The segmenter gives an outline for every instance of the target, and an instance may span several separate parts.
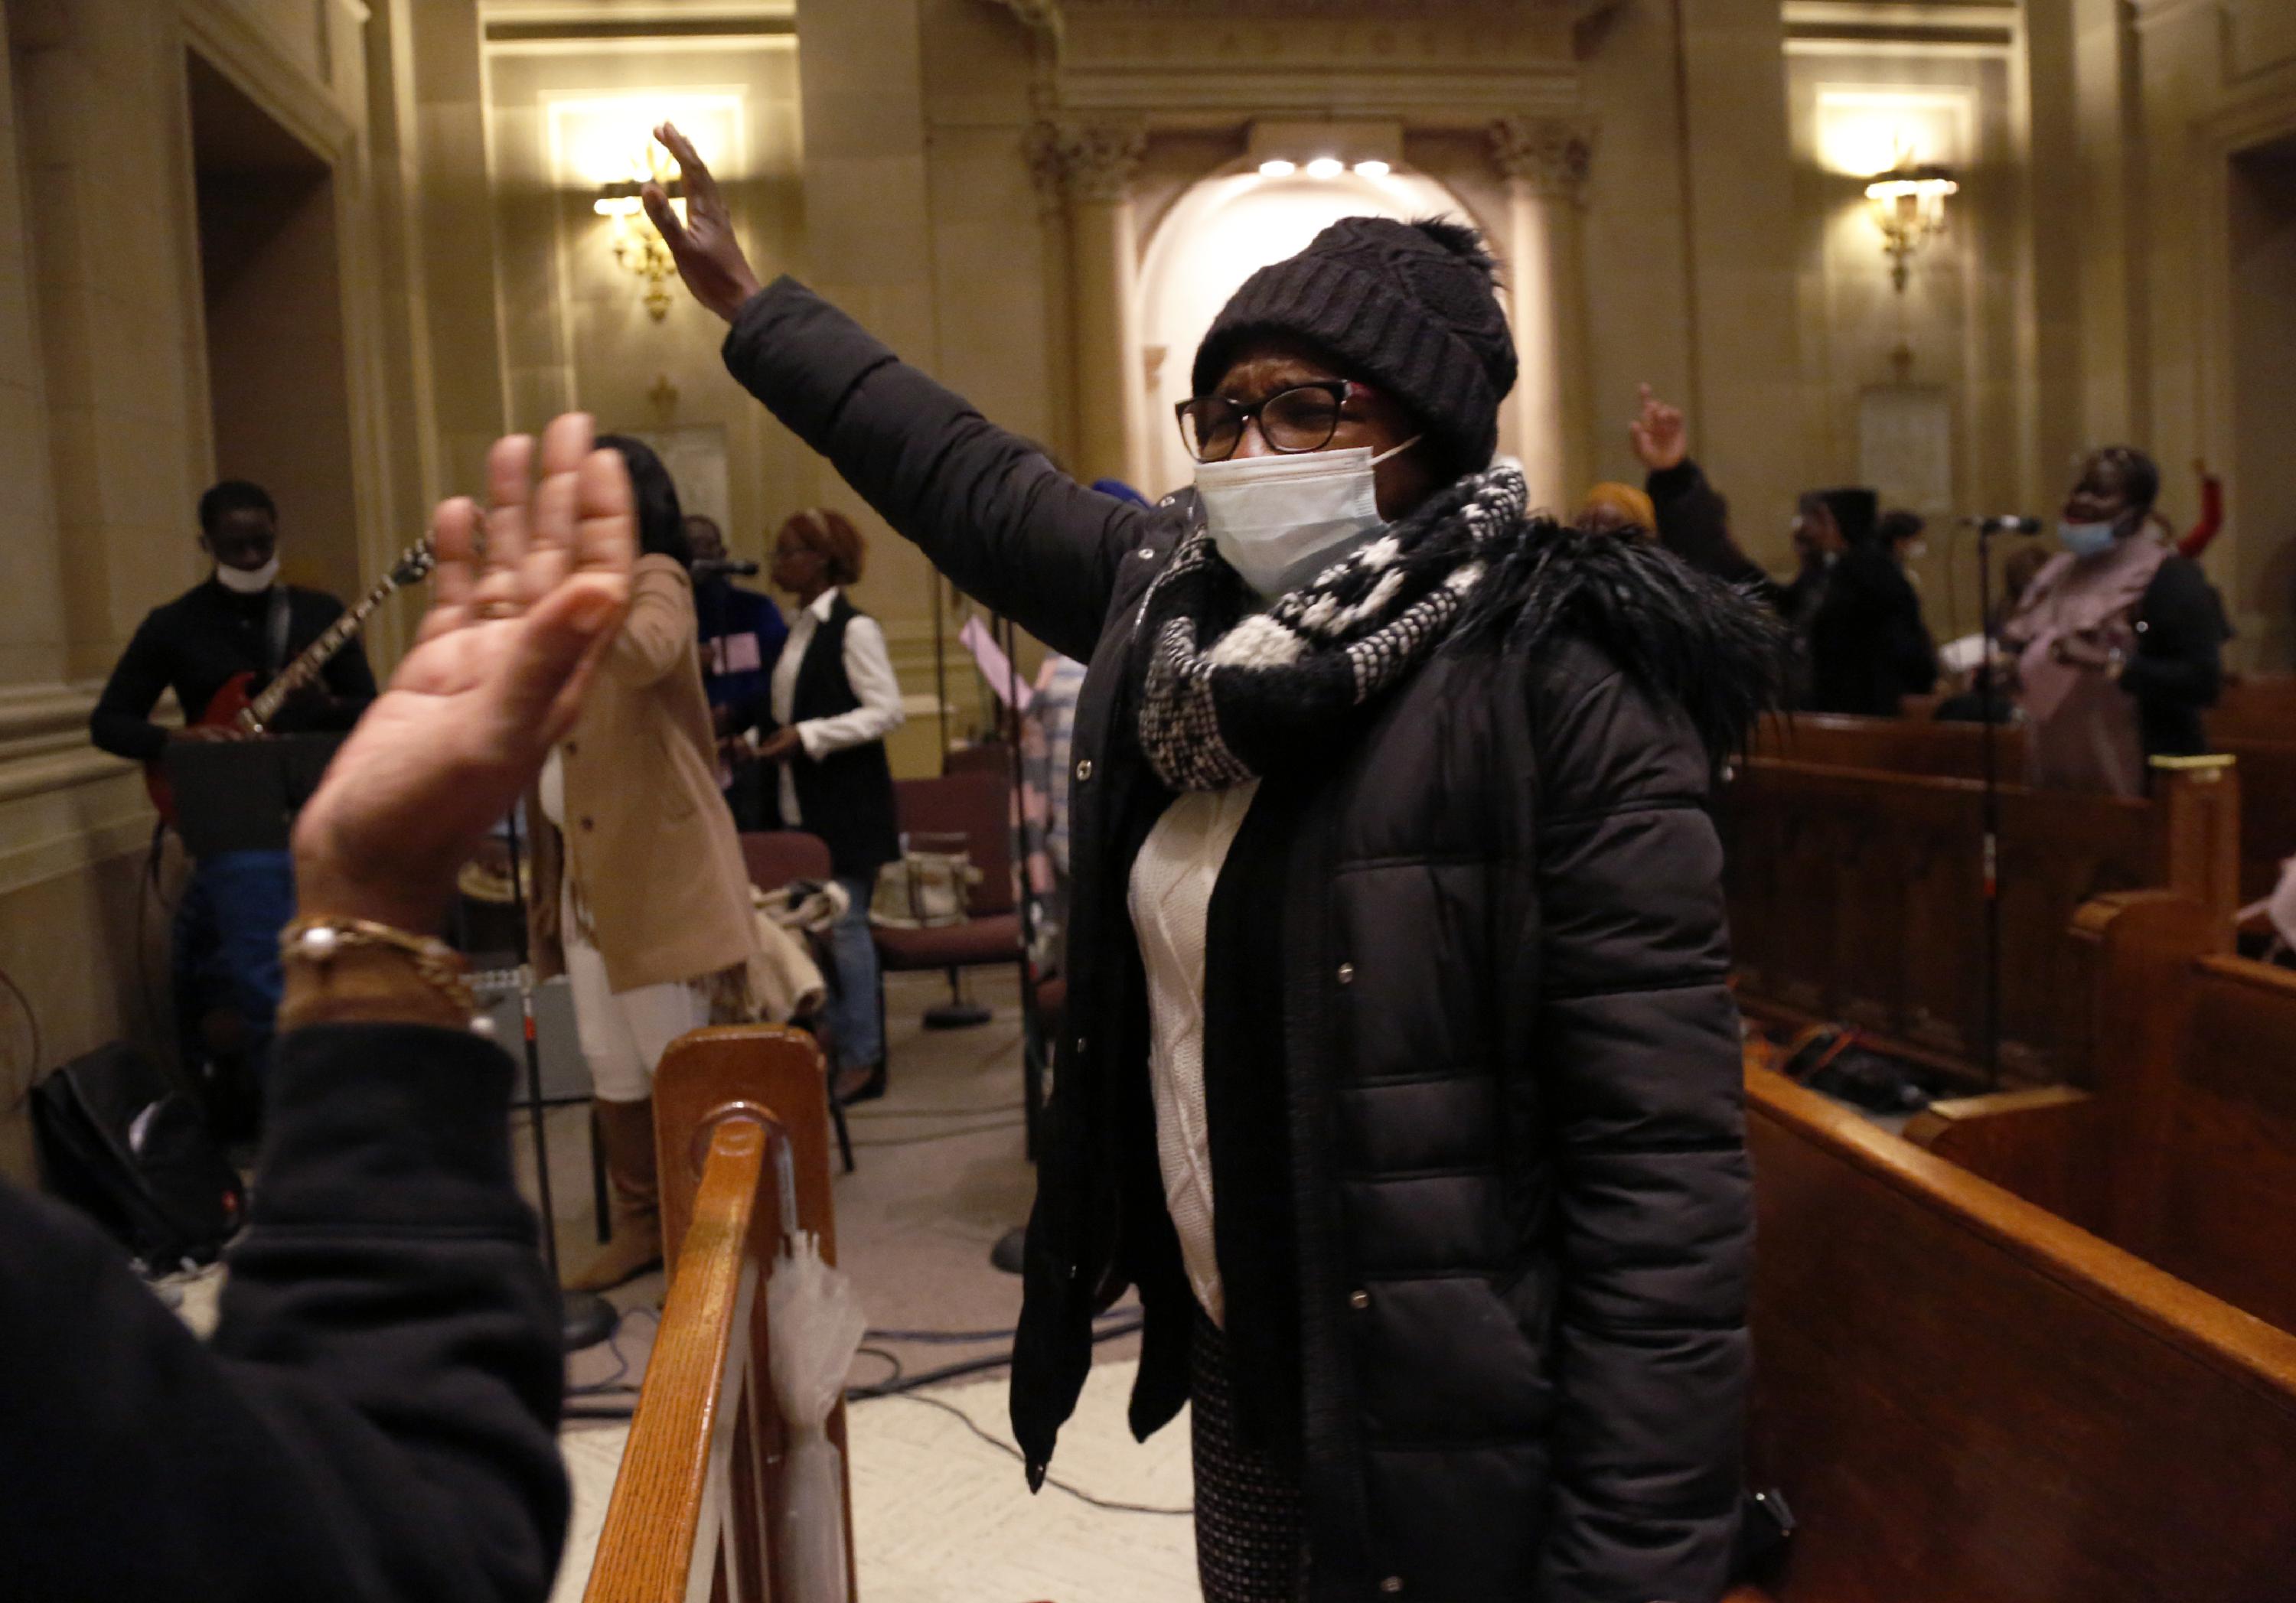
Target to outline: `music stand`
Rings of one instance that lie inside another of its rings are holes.
[[[294,818],[316,789],[334,753],[346,737],[340,733],[301,733],[244,740],[169,740],[162,759],[176,807],[176,827],[188,854],[198,860],[234,851],[284,851],[290,846]]]

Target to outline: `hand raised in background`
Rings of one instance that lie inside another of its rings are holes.
[[[730,323],[742,304],[758,290],[759,283],[739,245],[723,195],[710,172],[688,139],[672,122],[658,126],[653,135],[678,161],[685,191],[686,216],[682,222],[660,184],[647,182],[641,194],[648,216],[663,237],[688,289],[704,307]]]
[[[442,502],[434,515],[435,595],[414,647],[334,757],[293,832],[299,906],[302,915],[365,919],[418,932],[430,929],[451,898],[458,869],[535,779],[551,747],[572,724],[585,690],[627,605],[636,552],[636,522],[628,476],[617,453],[594,449],[591,419],[570,413],[552,422],[541,442],[539,482],[529,482],[536,443],[525,435],[498,440],[489,455],[484,555],[478,551],[481,513],[468,497]]]
[[[1683,411],[1658,398],[1649,383],[1638,386],[1639,414],[1628,429],[1630,443],[1637,458],[1653,473],[1678,466],[1686,457],[1686,425]]]

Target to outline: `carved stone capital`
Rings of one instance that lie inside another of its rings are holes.
[[[1017,16],[1025,26],[1057,39],[1062,36],[1063,18],[1058,0],[991,0]]]
[[[1132,122],[1059,122],[1047,120],[1033,125],[1027,137],[1027,158],[1040,196],[1050,205],[1062,203],[1110,203],[1122,199],[1145,152],[1145,127]]]
[[[1561,116],[1511,116],[1496,120],[1488,130],[1493,164],[1505,178],[1528,182],[1538,193],[1546,198],[1575,201],[1580,199],[1591,165],[1595,140],[1591,125],[1580,119]]]

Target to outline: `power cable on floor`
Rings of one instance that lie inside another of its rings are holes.
[[[1025,1102],[1017,1101],[983,1106],[938,1106],[911,1108],[859,1107],[848,1109],[848,1119],[855,1121],[883,1120],[891,1121],[944,1117],[1002,1116],[1024,1111]]]
[[[1009,1118],[955,1130],[945,1130],[920,1135],[865,1140],[857,1139],[851,1143],[855,1149],[904,1148],[1022,1129],[1027,1122],[1025,1118]]]
[[[864,1346],[859,1352],[890,1362],[894,1374],[874,1389],[852,1391],[848,1395],[857,1402],[874,1397],[896,1397],[937,1409],[957,1419],[972,1435],[1026,1467],[1027,1460],[1021,1450],[985,1429],[963,1410],[941,1399],[926,1395],[908,1388],[927,1379],[926,1375],[905,1378],[898,1356],[881,1349]],[[1193,1517],[1194,1507],[1168,1508],[1132,1503],[1102,1498],[1046,1474],[1044,1484],[1092,1507],[1110,1512],[1176,1517]]]
[[[621,1345],[622,1327],[634,1316],[652,1317],[659,1327],[659,1310],[640,1306],[624,1310],[606,1344],[616,1362],[615,1371],[603,1380],[566,1388],[564,1395],[570,1397],[593,1396],[604,1394],[634,1392],[637,1387],[626,1380],[629,1371],[629,1357]]]
[[[865,1339],[872,1342],[928,1345],[965,1345],[995,1341],[1012,1341],[1017,1337],[1017,1329],[975,1330],[898,1329],[871,1328],[865,1331]],[[1094,1323],[1096,1331],[1104,1329],[1110,1321],[1131,1321],[1130,1329],[1137,1329],[1139,1311],[1136,1306],[1112,1309],[1095,1317]]]
[[[973,1374],[1011,1366],[1013,1354],[1009,1350],[947,1365],[913,1376],[900,1377],[868,1386],[849,1388],[848,1397],[856,1402],[906,1393]],[[1143,1317],[1136,1314],[1119,1322],[1094,1329],[1092,1339],[1095,1345],[1136,1333],[1142,1328]]]

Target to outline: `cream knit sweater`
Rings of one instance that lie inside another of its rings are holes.
[[[1129,908],[1145,968],[1152,1031],[1150,1064],[1160,1164],[1168,1206],[1194,1295],[1216,1324],[1225,1324],[1224,1296],[1214,1245],[1212,1182],[1203,1081],[1205,958],[1209,904],[1225,861],[1258,789],[1256,780],[1223,791],[1184,793],[1156,823],[1135,862],[1130,877]]]

